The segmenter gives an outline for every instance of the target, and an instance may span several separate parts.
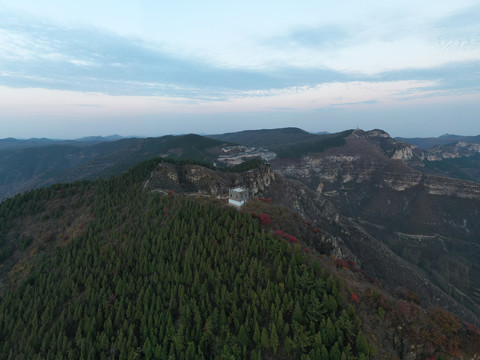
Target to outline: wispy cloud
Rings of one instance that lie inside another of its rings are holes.
[[[366,9],[370,8],[371,12],[363,17],[351,17],[338,23],[324,19],[318,26],[302,27],[293,27],[281,35],[267,40],[265,44],[271,48],[271,54],[286,62],[307,68],[317,68],[321,67],[342,72],[370,75],[382,74],[386,72],[413,69],[428,69],[458,63],[480,61],[480,4],[466,6],[459,3],[455,7],[442,4],[428,10],[429,4],[399,6],[399,3],[392,3],[393,8],[388,11],[381,11],[381,7],[373,10],[371,4],[364,4]],[[356,10],[362,12],[361,8]]]
[[[347,40],[351,38],[352,34],[348,33],[345,28],[339,26],[329,25],[314,27],[304,27],[295,29],[283,35],[276,36],[266,40],[267,45],[286,47],[284,46],[293,46],[307,48],[325,49],[326,48],[337,47]]]
[[[476,59],[480,59],[480,23],[478,19],[480,19],[480,4],[476,4],[463,9],[439,20],[434,25],[436,36],[433,40],[443,52],[449,54],[462,53],[471,58]]]
[[[96,29],[76,29],[64,28],[31,19],[0,14],[0,30],[2,35],[0,43],[0,55],[2,59],[2,73],[0,79],[2,84],[15,87],[41,87],[56,89],[103,92],[113,94],[148,95],[186,95],[199,96],[204,89],[209,89],[212,95],[233,89],[267,88],[281,86],[281,81],[258,72],[238,70],[225,70],[207,64],[199,60],[176,57],[138,39],[122,37]]]
[[[304,93],[323,84],[354,83],[379,83],[392,84],[400,81],[413,85],[422,81],[422,92],[415,88],[405,89],[410,97],[423,97],[427,95],[425,86],[430,86],[428,94],[442,95],[478,92],[480,84],[480,56],[476,59],[477,48],[470,46],[478,40],[478,22],[473,21],[480,10],[478,6],[436,21],[434,28],[439,43],[446,41],[447,32],[442,29],[448,25],[465,35],[471,45],[461,45],[473,55],[465,61],[459,61],[457,55],[450,58],[452,62],[427,64],[434,53],[422,54],[422,37],[411,42],[407,32],[398,32],[396,36],[391,35],[393,29],[387,25],[377,26],[378,36],[371,36],[371,29],[325,25],[314,27],[296,27],[282,35],[268,38],[263,44],[266,50],[285,47],[293,56],[302,57],[308,60],[296,62],[284,61],[267,68],[252,69],[223,67],[194,57],[181,57],[167,52],[161,45],[149,43],[137,38],[122,36],[96,28],[61,26],[18,14],[0,12],[0,85],[16,88],[38,88],[58,90],[99,93],[120,96],[152,96],[172,99],[177,98],[182,103],[214,102],[242,98],[263,98]],[[378,64],[376,68],[385,70],[372,73],[349,70],[347,63],[366,68]],[[342,105],[367,104],[376,104],[376,97],[358,101],[350,99]],[[319,59],[316,63],[309,58],[319,55]],[[403,48],[409,46],[409,51],[402,55]],[[373,39],[365,43],[359,42],[368,38]],[[335,60],[344,65],[334,66]],[[374,52],[383,47],[380,54]],[[419,54],[411,50],[419,48]],[[396,93],[386,91],[392,96]],[[285,106],[271,105],[276,108]]]

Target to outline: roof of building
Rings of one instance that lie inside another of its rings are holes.
[[[238,187],[230,190],[236,192],[241,192],[246,191],[246,189],[242,187]]]

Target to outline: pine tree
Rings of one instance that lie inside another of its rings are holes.
[[[191,341],[189,342],[188,343],[187,348],[185,352],[185,360],[194,360],[195,358],[195,343]]]
[[[240,327],[239,333],[238,335],[238,339],[241,344],[245,346],[248,346],[250,342],[250,339],[247,333],[243,324]]]
[[[330,352],[330,360],[341,360],[341,353],[339,349],[338,343],[336,343],[331,347]]]
[[[336,334],[335,326],[334,325],[330,318],[327,319],[326,328],[326,336],[327,344],[330,346],[335,342],[337,337]]]
[[[367,341],[365,336],[362,331],[359,331],[356,338],[356,342],[355,342],[358,353],[362,353],[368,357],[370,353],[370,348]]]
[[[296,302],[292,316],[292,320],[298,322],[298,323],[302,323],[303,319],[304,319],[301,308],[299,302]]]
[[[325,345],[322,345],[321,353],[321,357],[320,360],[329,360],[330,358],[328,351]]]
[[[260,330],[257,322],[255,322],[254,332],[253,339],[255,343],[255,344],[259,344],[261,336]]]
[[[263,328],[261,334],[261,346],[264,348],[268,348],[269,346],[269,339],[268,334],[265,328]]]
[[[283,281],[284,277],[282,264],[279,264],[277,268],[276,275],[277,282],[278,281]]]
[[[279,340],[275,325],[275,323],[272,323],[271,328],[270,339],[270,343],[272,347],[275,354],[277,353],[277,351],[279,344]]]

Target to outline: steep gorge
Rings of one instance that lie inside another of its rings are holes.
[[[452,307],[454,302],[446,299],[451,297],[463,304],[478,315],[480,311],[480,266],[477,261],[480,256],[480,225],[477,220],[480,212],[480,184],[427,174],[414,169],[408,165],[418,160],[418,151],[411,145],[393,140],[385,132],[378,130],[367,132],[357,130],[347,137],[344,146],[331,148],[319,153],[307,153],[299,159],[277,159],[272,162],[272,168],[287,177],[303,183],[319,198],[327,199],[350,223],[344,222],[341,228],[355,230],[343,239],[352,252],[361,259],[365,269],[389,284],[401,284],[417,291],[425,298],[432,302]],[[437,286],[443,290],[434,290]],[[468,312],[461,310],[465,316]]]

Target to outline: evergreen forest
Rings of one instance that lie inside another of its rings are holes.
[[[219,201],[172,193],[166,195],[145,190],[142,184],[158,161],[152,160],[141,164],[121,176],[89,182],[85,181],[34,190],[7,200],[0,204],[0,248],[5,252],[2,262],[19,249],[28,249],[32,241],[20,236],[12,241],[7,235],[16,221],[23,216],[44,211],[45,204],[67,199],[71,206],[88,209],[88,221],[77,237],[59,234],[51,251],[37,254],[34,264],[16,284],[5,287],[0,294],[0,359],[287,359],[368,359],[375,351],[360,329],[361,322],[352,301],[342,295],[343,280],[326,271],[299,244],[280,239],[256,217],[229,207]],[[51,215],[61,218],[62,212]]]

